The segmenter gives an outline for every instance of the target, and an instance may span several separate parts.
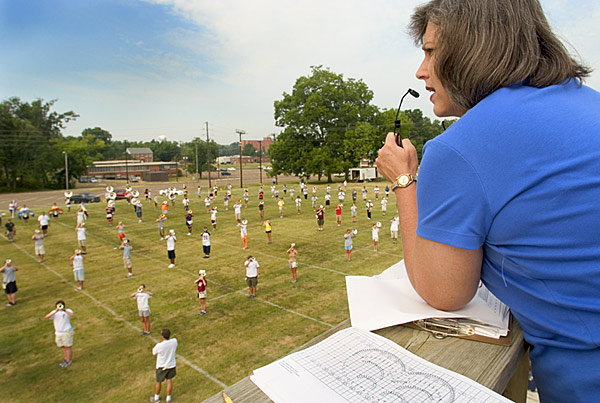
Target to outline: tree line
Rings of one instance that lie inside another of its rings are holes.
[[[284,92],[282,99],[274,101],[275,124],[283,129],[270,146],[268,152],[272,166],[271,175],[287,174],[305,178],[311,176],[326,177],[330,182],[334,173],[347,173],[350,168],[357,167],[362,160],[374,161],[387,133],[394,130],[395,109],[380,108],[372,103],[373,93],[363,81],[344,77],[320,66],[312,66],[310,75],[297,78],[290,94]],[[219,157],[239,154],[240,144],[236,142],[222,146],[212,140],[208,143],[199,137],[187,142],[163,140],[139,141],[115,140],[110,132],[99,127],[84,129],[80,136],[63,136],[62,131],[70,121],[77,119],[78,115],[72,111],[60,113],[52,110],[57,100],[46,101],[39,99],[26,103],[15,96],[0,103],[0,191],[7,191],[61,188],[65,185],[65,153],[68,158],[69,182],[86,173],[86,167],[99,160],[122,160],[127,158],[126,149],[130,147],[147,147],[153,151],[155,161],[186,161],[189,172],[196,172],[196,154],[200,174]],[[444,130],[440,121],[426,118],[418,108],[401,112],[402,136],[411,138],[420,156],[423,145]],[[256,156],[260,153],[249,143],[243,147],[242,155]]]

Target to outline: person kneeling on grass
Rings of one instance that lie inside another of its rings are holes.
[[[177,339],[173,338],[172,340],[170,337],[171,333],[169,329],[162,329],[161,334],[162,340],[153,347],[152,354],[157,356],[156,367],[156,374],[155,395],[151,397],[150,402],[160,402],[160,397],[161,385],[166,379],[166,385],[167,391],[166,402],[172,402],[172,391],[173,387],[172,382],[172,378],[176,376],[176,351],[178,344]]]
[[[148,300],[152,297],[152,293],[145,290],[145,285],[141,284],[137,290],[137,292],[130,294],[131,298],[135,298],[137,300],[137,304],[139,316],[143,324],[143,330],[141,335],[144,336],[150,335],[150,322],[149,318],[150,314],[150,309]]]
[[[73,329],[69,319],[75,315],[71,309],[66,309],[65,302],[59,299],[55,305],[56,309],[45,315],[45,319],[53,319],[53,322],[55,330],[55,342],[58,347],[62,348],[64,357],[63,362],[58,365],[62,368],[68,368],[72,363],[72,350],[74,330]]]
[[[206,289],[207,284],[206,275],[206,270],[199,270],[199,275],[198,279],[194,282],[197,286],[198,293],[198,297],[201,305],[201,310],[200,315],[206,315],[206,298],[207,294]]]

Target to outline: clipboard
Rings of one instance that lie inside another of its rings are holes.
[[[495,338],[473,333],[473,321],[461,318],[454,319],[442,318],[433,318],[420,320],[404,324],[404,326],[432,333],[434,338],[441,339],[448,337],[457,337],[462,339],[488,343],[503,346],[510,346],[512,343],[512,329],[513,317],[511,313],[509,321],[509,331],[507,335],[499,338]]]

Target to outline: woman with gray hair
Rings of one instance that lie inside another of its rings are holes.
[[[538,0],[435,0],[416,8],[409,28],[416,43],[422,47],[425,57],[416,74],[430,92],[434,113],[440,117],[455,116],[461,118],[440,135],[426,144],[420,166],[414,146],[405,138],[398,147],[394,133],[389,133],[377,160],[378,171],[391,181],[397,202],[407,272],[415,289],[427,303],[442,310],[458,310],[472,299],[481,280],[489,290],[509,306],[522,327],[526,341],[531,345],[530,356],[541,401],[588,401],[600,395],[600,338],[600,251],[597,232],[600,227],[600,94],[582,83],[590,70],[575,60],[551,30]]]

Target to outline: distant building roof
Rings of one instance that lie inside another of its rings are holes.
[[[151,149],[146,147],[141,147],[143,148],[127,148],[126,151],[131,154],[153,154],[152,150]]]

